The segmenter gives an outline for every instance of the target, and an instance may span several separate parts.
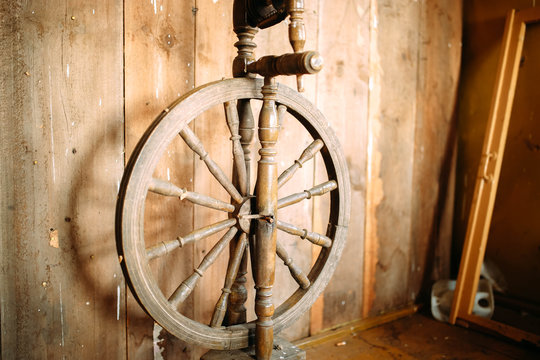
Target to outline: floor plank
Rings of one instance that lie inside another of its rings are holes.
[[[436,321],[429,316],[417,314],[364,331],[352,334],[339,340],[332,340],[314,347],[307,349],[307,358],[312,360],[323,359],[327,360],[350,359],[507,359],[539,359],[540,351],[504,341],[470,330]]]

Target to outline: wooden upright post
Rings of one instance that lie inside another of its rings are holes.
[[[277,207],[277,163],[275,157],[277,153],[275,146],[278,138],[279,130],[278,119],[275,102],[277,91],[277,86],[274,77],[266,77],[262,88],[263,98],[263,104],[259,118],[259,128],[258,132],[261,145],[259,152],[258,171],[256,191],[256,212],[264,217],[257,221],[256,240],[256,250],[257,265],[255,271],[256,294],[255,311],[257,316],[256,329],[256,351],[257,359],[267,360],[271,357],[273,345],[273,323],[272,316],[274,312],[274,306],[272,300],[272,290],[275,275]]]

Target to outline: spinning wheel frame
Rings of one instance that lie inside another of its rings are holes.
[[[188,342],[214,349],[235,349],[247,347],[254,328],[254,323],[235,325],[223,328],[213,328],[183,316],[169,303],[155,282],[149,266],[144,241],[144,204],[154,169],[168,145],[188,123],[213,106],[238,99],[262,99],[261,89],[263,81],[251,79],[229,79],[204,85],[183,96],[161,114],[141,138],[130,159],[123,178],[117,209],[117,236],[121,241],[122,264],[133,292],[142,306],[160,325],[176,336]],[[292,89],[278,84],[276,102],[286,106],[289,112],[298,120],[314,139],[321,139],[324,144],[321,153],[330,180],[336,180],[338,190],[330,191],[331,205],[327,236],[334,240],[329,248],[322,247],[319,257],[308,275],[311,285],[306,289],[299,288],[282,304],[277,308],[273,317],[274,331],[278,332],[289,325],[309,308],[325,288],[336,266],[345,243],[346,229],[349,220],[350,188],[346,163],[338,142],[323,115],[314,106]]]

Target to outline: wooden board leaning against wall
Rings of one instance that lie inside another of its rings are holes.
[[[462,82],[460,90],[459,123],[459,137],[460,155],[458,161],[458,180],[456,188],[456,216],[454,226],[456,230],[456,243],[461,246],[465,237],[478,166],[481,158],[483,140],[489,115],[492,93],[494,88],[506,17],[510,9],[526,9],[534,6],[535,2],[527,0],[497,1],[478,0],[466,4],[464,14],[464,29],[468,35],[464,40],[464,57]],[[537,230],[529,220],[535,218],[533,212],[519,217],[520,227],[513,227],[519,223],[507,220],[520,213],[508,204],[510,193],[515,202],[523,197],[530,181],[534,185],[534,170],[530,169],[528,164],[536,155],[534,144],[535,130],[528,121],[533,119],[526,113],[532,109],[535,103],[526,96],[519,96],[517,91],[513,106],[507,143],[510,160],[503,160],[501,180],[501,193],[498,189],[486,254],[508,278],[509,294],[528,301],[538,301],[538,289],[530,287],[531,280],[528,275],[537,276],[535,270],[538,263],[535,259],[538,253],[530,241],[529,234],[534,234]],[[520,77],[522,68],[527,74],[522,79],[535,79],[534,67],[529,68],[526,60],[536,58],[535,46],[528,45],[527,32],[525,38],[523,63],[519,71]],[[507,251],[506,246],[508,237],[520,242],[525,241],[526,246],[517,246],[515,251]],[[516,183],[511,180],[503,180],[514,170],[523,186],[512,188]],[[518,89],[535,86],[518,78]],[[530,39],[535,40],[538,24],[531,26]],[[521,250],[525,250],[525,257],[518,256]],[[531,201],[518,207],[531,206]],[[461,256],[461,247],[454,252]],[[516,168],[512,170],[512,162]],[[522,94],[529,91],[521,90]],[[518,124],[514,129],[512,124]]]

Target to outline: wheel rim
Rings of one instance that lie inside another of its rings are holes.
[[[144,203],[154,169],[169,144],[190,121],[217,104],[240,99],[261,99],[262,80],[242,79],[231,79],[219,81],[202,86],[180,98],[160,115],[149,128],[138,143],[129,161],[122,181],[117,209],[117,237],[119,241],[119,250],[124,260],[122,264],[135,296],[151,317],[172,334],[188,342],[214,349],[234,349],[247,347],[252,333],[253,324],[235,325],[220,329],[212,328],[182,315],[172,307],[153,278],[146,255],[144,234]],[[344,246],[349,218],[350,187],[346,163],[338,142],[324,117],[314,106],[292,89],[278,84],[277,102],[286,106],[289,112],[298,120],[314,139],[321,139],[325,145],[321,152],[329,178],[334,179],[338,185],[338,191],[331,192],[330,226],[328,236],[333,239],[331,247],[322,249],[308,276],[312,283],[306,290],[300,288],[275,310],[273,331],[278,332],[292,323],[310,307],[326,286],[337,264]]]

